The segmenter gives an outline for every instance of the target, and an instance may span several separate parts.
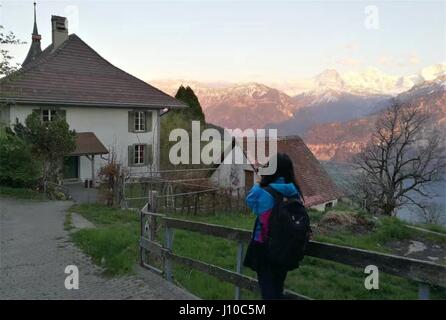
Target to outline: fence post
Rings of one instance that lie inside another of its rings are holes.
[[[141,239],[144,235],[144,217],[143,210],[140,210],[140,237]],[[144,248],[141,245],[140,247],[140,265],[143,266],[144,266],[145,261],[144,260],[144,256],[146,252]]]
[[[419,283],[419,291],[418,289],[419,296],[419,300],[429,300],[430,293],[430,289],[429,285],[423,283]]]
[[[241,274],[242,270],[242,266],[243,256],[244,246],[243,241],[240,240],[238,243],[237,254],[237,260],[236,269],[236,273]],[[235,300],[240,300],[241,298],[241,292],[240,287],[236,286],[235,289]]]
[[[170,258],[165,256],[164,259],[164,270],[166,278],[167,281],[172,282],[172,267]],[[166,226],[165,233],[165,237],[166,249],[168,249],[170,253],[171,252],[173,243],[173,230],[170,228]]]

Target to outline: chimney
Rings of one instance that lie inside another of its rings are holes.
[[[52,27],[52,38],[53,50],[57,49],[64,41],[68,39],[68,22],[66,18],[65,17],[55,16],[54,15],[51,17]]]

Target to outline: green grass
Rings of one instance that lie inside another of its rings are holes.
[[[68,212],[65,217],[64,226],[64,230],[69,231],[70,231],[75,228],[74,227],[72,220],[72,212]]]
[[[82,204],[80,205],[75,205],[68,210],[71,212],[75,212],[82,215],[85,218],[94,224],[100,226],[121,225],[125,225],[133,223],[139,223],[139,213],[131,210],[124,210],[117,208],[113,208],[100,204]]]
[[[441,225],[433,224],[415,224],[414,226],[422,228],[439,233],[445,234],[446,236],[446,227]]]
[[[44,195],[43,194],[31,189],[27,188],[17,188],[5,186],[0,186],[0,195],[3,196],[11,197],[19,199],[43,200],[45,199]]]
[[[93,258],[93,261],[104,268],[107,275],[120,275],[132,273],[134,265],[137,263],[139,234],[139,215],[133,211],[116,209],[97,204],[84,204],[73,206],[69,212],[76,212],[96,225],[98,228],[90,229],[83,229],[75,232],[71,235],[74,242],[77,245],[85,252]]]
[[[363,269],[355,268],[324,260],[306,257],[299,269],[289,273],[286,283],[287,288],[315,299],[417,299],[418,285],[411,281],[380,273],[380,290],[365,290],[364,285],[365,274]],[[102,205],[78,205],[70,210],[80,214],[95,224],[98,228],[79,230],[72,234],[73,241],[88,254],[111,275],[121,275],[131,273],[138,260],[139,215],[135,212],[109,208]],[[173,251],[181,255],[213,264],[231,270],[236,269],[236,243],[232,241],[181,230],[175,230]],[[384,252],[388,251],[383,244],[387,241],[409,237],[414,234],[395,218],[380,219],[373,233],[364,235],[355,235],[345,232],[316,237],[319,240]],[[194,294],[205,299],[232,299],[234,295],[234,286],[203,273],[180,265],[174,265],[174,280]],[[214,216],[174,216],[179,218],[251,230],[254,219],[252,215],[235,214],[231,215],[218,214]],[[433,289],[430,296],[435,299],[446,299],[446,290]],[[242,296],[246,299],[259,299],[258,294],[242,290]],[[244,274],[255,277],[255,273],[245,267]],[[164,235],[162,229],[158,235],[162,239]]]
[[[138,234],[138,229],[135,225],[125,226],[110,225],[111,226],[94,229],[86,229],[80,230],[72,234],[72,238],[75,244],[79,246],[83,251],[92,257],[94,262],[104,268],[107,275],[122,275],[132,273],[134,267],[137,262],[137,252],[139,235]]]
[[[380,290],[369,291],[364,288],[365,273],[363,269],[355,268],[332,262],[310,257],[306,257],[299,269],[289,273],[286,283],[287,288],[315,299],[417,299],[417,293],[418,287],[416,283],[400,278],[380,273]],[[185,256],[201,260],[231,270],[235,270],[236,264],[236,244],[232,241],[201,235],[186,231],[176,230],[175,233],[173,251]],[[220,281],[213,277],[182,266],[175,266],[174,271],[175,279],[193,293],[205,299],[232,299],[234,295],[234,286]],[[432,298],[446,299],[446,293],[436,290],[432,290]],[[244,298],[259,298],[256,294],[244,292]],[[254,273],[248,269],[244,269],[244,274],[255,277]],[[214,223],[216,219],[211,219]]]

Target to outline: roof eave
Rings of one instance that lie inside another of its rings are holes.
[[[25,99],[20,98],[8,97],[1,97],[0,101],[8,103],[23,105],[35,105],[68,106],[73,106],[96,107],[109,107],[132,108],[141,108],[162,109],[166,108],[175,109],[183,109],[189,106],[182,104],[149,104],[147,103],[143,104],[127,103],[129,104],[110,102],[106,102],[100,103],[94,102],[76,101],[54,100]]]

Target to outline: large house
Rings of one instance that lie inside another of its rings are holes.
[[[277,138],[277,152],[287,154],[293,162],[296,179],[301,187],[306,206],[317,210],[322,211],[335,205],[342,196],[342,194],[323,167],[301,138],[297,136],[289,136]],[[211,182],[215,185],[225,188],[230,188],[234,190],[241,189],[245,191],[249,190],[260,178],[256,169],[256,164],[262,162],[248,152],[247,147],[246,139],[240,140],[234,139],[232,145],[223,152],[221,158],[221,164],[217,165],[210,178]],[[233,160],[238,157],[243,157],[237,161]],[[265,152],[268,154],[268,147]]]
[[[69,35],[66,18],[52,15],[52,43],[42,51],[34,11],[34,26],[30,50],[19,71],[11,76],[1,79],[0,85],[2,105],[0,120],[10,126],[17,120],[23,123],[32,111],[40,114],[42,121],[52,121],[56,114],[63,116],[71,128],[77,132],[76,149],[65,162],[64,179],[78,180],[95,179],[100,167],[105,164],[112,151],[115,155],[117,160],[124,167],[133,172],[144,173],[159,170],[160,113],[165,109],[182,108],[186,105],[143,81],[114,66],[103,58],[75,34]]]

